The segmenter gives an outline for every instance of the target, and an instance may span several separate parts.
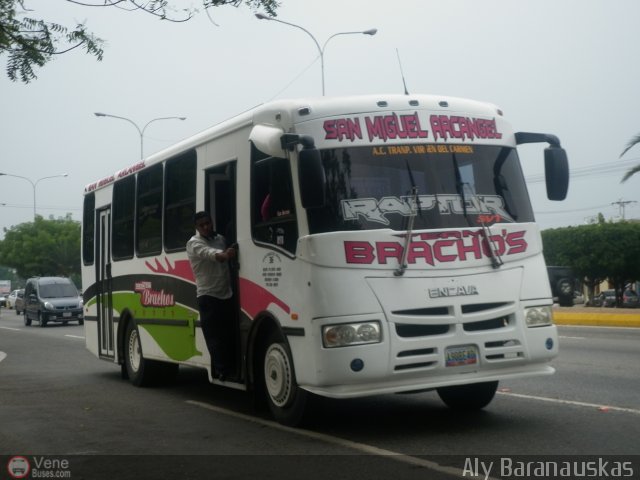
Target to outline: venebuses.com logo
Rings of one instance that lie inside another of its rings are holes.
[[[7,466],[7,470],[11,478],[17,479],[21,479],[25,478],[29,475],[31,468],[30,464],[27,458],[23,456],[14,456],[9,459]]]
[[[6,468],[10,478],[15,479],[36,478],[71,478],[70,461],[65,458],[52,458],[44,456],[34,456],[29,459],[27,457],[19,455],[15,455],[9,458]]]

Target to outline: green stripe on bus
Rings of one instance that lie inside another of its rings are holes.
[[[148,332],[162,351],[166,354],[169,359],[176,361],[186,361],[195,356],[202,356],[202,352],[196,348],[195,339],[195,325],[198,319],[198,312],[180,305],[173,305],[164,307],[156,306],[143,306],[140,301],[140,294],[133,292],[113,292],[112,297],[112,303],[114,315],[121,316],[124,310],[129,310],[139,327]],[[85,306],[90,306],[98,302],[94,296]],[[184,325],[176,325],[177,320],[187,323]]]

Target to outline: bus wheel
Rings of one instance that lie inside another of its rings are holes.
[[[43,312],[38,312],[38,318],[40,327],[46,327],[47,323],[47,321],[44,317],[42,313]]]
[[[272,332],[269,336],[264,354],[263,372],[266,395],[270,409],[276,420],[282,424],[290,426],[299,425],[303,420],[306,405],[309,393],[299,388],[296,381],[290,352],[279,332]]]
[[[153,368],[151,361],[144,359],[140,341],[139,332],[134,322],[130,321],[127,326],[125,337],[125,350],[124,352],[126,369],[129,380],[136,386],[146,386],[150,384],[152,379]]]
[[[445,404],[452,409],[470,411],[482,409],[489,404],[494,397],[498,386],[498,381],[489,382],[438,388],[437,393]]]
[[[26,326],[30,326],[31,324],[31,320],[28,316],[25,310],[24,315],[24,325]]]

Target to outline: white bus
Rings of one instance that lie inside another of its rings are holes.
[[[343,398],[434,389],[449,407],[465,409],[481,409],[493,399],[499,380],[554,373],[550,362],[558,352],[557,332],[552,320],[552,300],[541,243],[516,149],[518,144],[544,142],[547,195],[552,200],[564,200],[568,186],[568,161],[557,137],[548,134],[514,133],[498,108],[489,104],[456,98],[421,95],[374,95],[273,101],[224,122],[85,187],[82,241],[86,345],[97,357],[121,365],[123,375],[139,386],[176,373],[179,364],[206,368],[213,383],[210,358],[199,323],[194,278],[184,247],[194,232],[193,212],[210,211],[217,230],[239,246],[239,258],[232,272],[236,303],[236,375],[222,384],[264,395],[276,419],[285,424],[299,423],[312,396]]]

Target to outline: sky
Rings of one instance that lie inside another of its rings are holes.
[[[640,145],[618,158],[628,141],[640,131],[640,63],[638,59],[640,2],[633,0],[282,0],[277,19],[304,27],[322,46],[334,33],[378,29],[377,35],[342,35],[332,38],[324,49],[326,95],[404,93],[403,76],[409,92],[471,98],[496,104],[516,131],[549,132],[559,137],[568,154],[571,176],[568,197],[561,203],[545,199],[543,145],[525,145],[518,148],[537,220],[542,229],[586,224],[600,213],[607,219],[640,219],[640,173],[623,183],[619,182],[629,167],[640,163]],[[298,28],[254,17],[256,12],[245,5],[212,8],[183,23],[163,22],[143,12],[101,7],[85,7],[60,0],[25,0],[31,16],[71,26],[83,21],[90,31],[107,42],[102,62],[78,50],[59,56],[37,71],[38,79],[28,84],[12,82],[5,76],[6,56],[0,56],[0,172],[15,176],[0,176],[0,240],[7,228],[33,220],[34,190],[38,215],[57,218],[69,214],[80,221],[84,186],[139,161],[141,141],[137,128],[146,127],[142,143],[145,157],[248,109],[274,99],[321,96],[321,77],[318,50],[310,35]],[[124,117],[133,122],[94,115],[94,111]],[[185,121],[170,119],[147,123],[155,118],[186,117]],[[174,4],[187,5],[186,0],[173,0]]]

